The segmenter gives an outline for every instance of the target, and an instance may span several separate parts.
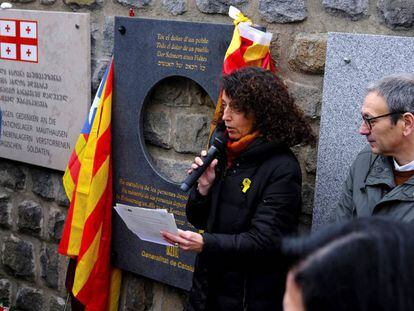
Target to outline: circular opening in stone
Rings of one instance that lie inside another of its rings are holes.
[[[211,119],[214,112],[214,103],[205,90],[198,84],[192,80],[181,76],[173,76],[162,80],[154,86],[146,98],[143,109],[143,126],[146,152],[153,168],[164,178],[174,183],[181,183],[185,178],[195,155],[206,148]]]

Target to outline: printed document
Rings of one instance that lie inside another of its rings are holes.
[[[178,231],[175,220],[174,215],[165,209],[150,209],[120,204],[116,204],[115,209],[122,219],[128,228],[130,230],[142,240],[169,246],[173,245],[164,240],[159,231],[167,231],[178,235]]]

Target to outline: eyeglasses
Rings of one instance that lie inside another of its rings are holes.
[[[367,129],[372,130],[372,124],[371,122],[376,119],[385,117],[397,114],[402,114],[406,112],[393,112],[391,113],[390,113],[374,117],[370,117],[363,115],[362,114],[363,121],[364,119],[365,125],[369,128]]]

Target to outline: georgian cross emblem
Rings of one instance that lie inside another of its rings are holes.
[[[0,59],[18,61],[38,63],[38,21],[26,20],[0,19]]]

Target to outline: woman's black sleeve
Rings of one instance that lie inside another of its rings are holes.
[[[202,230],[206,230],[207,224],[207,219],[210,211],[211,203],[211,195],[210,193],[206,196],[201,195],[198,191],[196,185],[191,191],[187,202],[186,209],[186,213],[187,219],[192,225],[198,229]]]

